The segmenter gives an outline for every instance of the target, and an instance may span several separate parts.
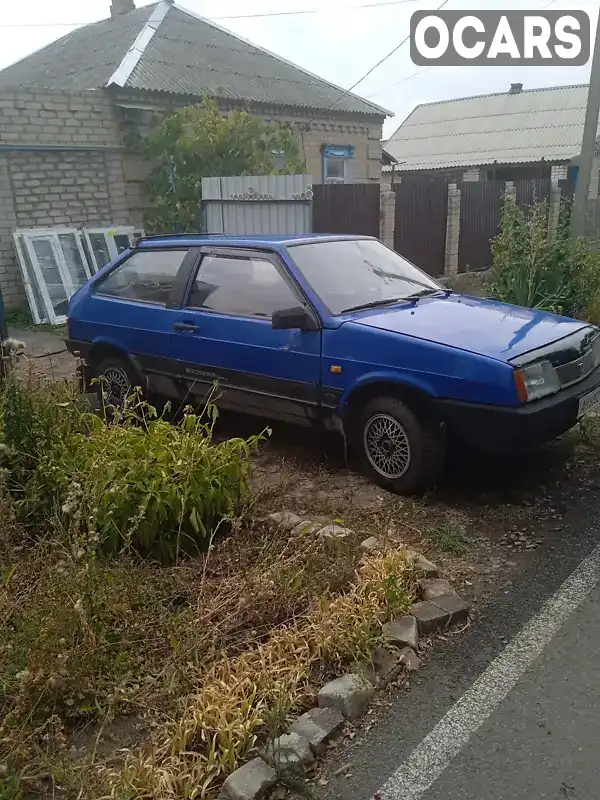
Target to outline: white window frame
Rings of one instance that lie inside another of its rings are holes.
[[[36,325],[46,321],[53,325],[60,325],[66,322],[66,315],[56,316],[47,287],[46,282],[31,240],[38,239],[49,241],[51,246],[61,280],[68,300],[80,287],[73,282],[58,236],[68,234],[74,237],[87,278],[91,277],[89,265],[81,239],[81,230],[74,228],[54,228],[50,229],[17,229],[13,235],[24,285],[33,319]],[[36,280],[45,308],[39,310],[32,286],[32,279]],[[29,275],[20,240],[26,249],[34,275]]]
[[[115,227],[93,228],[84,228],[83,232],[91,261],[91,266],[95,273],[105,265],[99,265],[94,252],[90,238],[90,234],[99,235],[103,235],[110,257],[109,261],[116,259],[119,254],[113,237],[121,235],[128,236],[131,245],[138,234],[144,235],[142,231],[138,231],[132,226],[113,226]]]

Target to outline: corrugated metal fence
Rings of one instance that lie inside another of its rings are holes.
[[[202,205],[203,227],[206,232],[238,235],[267,233],[274,234],[299,234],[312,232],[312,208],[311,203],[313,195],[312,179],[311,175],[272,175],[267,176],[219,177],[202,179]]]
[[[366,235],[379,237],[380,229],[380,185],[376,184],[356,183],[358,184],[318,184],[313,187],[314,191],[312,224],[314,233]]]
[[[444,273],[448,208],[448,185],[444,182],[424,182],[403,182],[395,186],[395,215],[394,246],[395,250],[433,276]]]

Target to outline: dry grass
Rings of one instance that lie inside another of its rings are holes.
[[[275,731],[293,709],[303,708],[314,695],[314,686],[369,651],[387,614],[407,608],[412,590],[412,572],[398,553],[359,566],[358,548],[328,554],[312,536],[292,535],[240,520],[228,538],[214,541],[207,555],[168,568],[124,556],[110,560],[94,556],[73,541],[44,537],[29,541],[14,519],[9,501],[4,498],[0,526],[0,628],[8,633],[0,643],[0,762],[16,786],[59,797],[98,797],[112,792],[115,797],[190,797],[202,787],[201,797],[214,797],[222,780],[247,756],[266,731]],[[117,745],[148,743],[125,760],[118,746],[106,746],[105,732],[117,728]],[[17,798],[5,777],[0,776],[0,799]],[[118,727],[130,728],[128,720],[136,721],[131,743],[119,736]],[[88,745],[73,753],[71,746],[82,738]]]
[[[250,648],[235,659],[221,656],[201,676],[201,688],[182,700],[180,718],[158,735],[150,751],[131,756],[124,769],[114,776],[113,797],[214,798],[222,779],[252,755],[254,749],[266,736],[279,732],[291,712],[305,708],[315,699],[314,679],[337,673],[368,657],[380,634],[380,624],[395,614],[405,613],[411,606],[416,575],[404,552],[395,552],[386,556],[368,559],[359,569],[355,580],[344,594],[323,596],[313,601],[310,609],[292,624],[276,629],[264,644]]]

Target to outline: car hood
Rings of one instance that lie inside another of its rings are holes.
[[[446,297],[425,298],[414,304],[380,310],[352,318],[355,323],[365,326],[436,342],[500,360],[507,361],[554,342],[587,326],[579,321],[545,312],[457,294]]]

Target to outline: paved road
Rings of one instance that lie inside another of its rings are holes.
[[[534,566],[500,589],[468,632],[438,648],[410,691],[397,698],[368,734],[355,740],[343,753],[336,753],[331,773],[342,763],[352,762],[351,777],[332,777],[321,797],[331,800],[366,800],[379,796],[384,800],[542,800],[600,800],[600,505],[596,508],[576,508],[570,516],[570,526],[539,559]]]

